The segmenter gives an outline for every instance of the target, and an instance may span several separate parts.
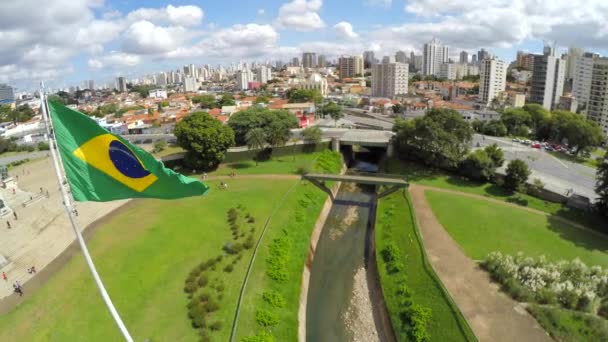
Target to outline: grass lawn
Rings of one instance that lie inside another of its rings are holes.
[[[309,171],[313,169],[316,160],[322,152],[314,152],[312,153],[305,153],[296,155],[294,160],[294,156],[282,156],[274,157],[267,161],[259,162],[257,166],[254,160],[247,160],[233,163],[221,164],[220,167],[214,172],[208,174],[210,175],[228,175],[235,171],[237,175],[244,174],[298,174],[299,169]]]
[[[578,257],[589,266],[594,265],[608,266],[608,237],[597,233],[572,227],[559,221],[553,220],[549,217],[544,216],[496,203],[492,203],[479,199],[468,198],[458,195],[427,191],[426,196],[435,214],[444,227],[449,233],[462,247],[468,256],[477,260],[485,259],[490,252],[497,251],[513,255],[521,251],[527,256],[536,257],[542,255],[553,261],[564,259],[571,260]]]
[[[165,149],[157,153],[153,153],[154,156],[158,157],[162,157],[174,154],[179,153],[185,152],[186,151],[182,148],[178,146],[174,145],[168,145]]]
[[[594,214],[568,207],[560,203],[546,201],[526,194],[514,193],[491,183],[483,183],[472,181],[460,176],[448,174],[447,172],[422,166],[418,164],[410,162],[404,162],[395,158],[387,160],[384,166],[384,172],[389,173],[404,174],[411,183],[471,193],[517,204],[559,216],[587,226],[596,230],[608,233],[608,222],[604,219]]]
[[[593,168],[597,168],[599,165],[597,158],[600,157],[599,152],[596,150],[588,157],[570,155],[566,153],[559,151],[553,151],[548,153],[557,158],[571,162],[581,164]],[[603,157],[603,155],[600,156]]]
[[[412,293],[412,302],[432,309],[432,318],[427,329],[430,334],[430,341],[476,341],[476,338],[462,315],[447,293],[427,260],[417,229],[414,222],[412,210],[402,192],[397,192],[380,200],[377,212],[376,227],[376,253],[384,297],[388,307],[396,334],[400,341],[407,341],[407,335],[399,331],[401,307],[400,302],[404,299],[398,293],[402,283],[406,284]],[[404,266],[404,271],[400,273],[389,274],[381,255],[386,246],[390,241],[394,242],[400,250],[401,261]]]
[[[536,319],[543,328],[557,341],[570,341],[585,342],[608,341],[608,322],[602,318],[579,312],[562,309],[532,305],[527,309]]]
[[[296,341],[298,329],[298,313],[302,273],[309,249],[311,234],[327,195],[311,183],[303,182],[295,187],[291,193],[286,197],[272,218],[266,233],[258,251],[249,280],[241,310],[237,333],[237,342],[244,337],[256,335],[265,332],[270,332],[274,337],[276,341]],[[269,265],[268,260],[276,246],[274,242],[280,238],[287,238],[290,242],[284,256],[280,258],[285,264],[280,268],[287,277],[281,281],[272,279],[268,276]],[[338,173],[341,166],[341,156],[334,152],[326,151],[317,161],[313,169],[320,172],[331,173]],[[264,328],[256,320],[256,312],[261,309],[270,312],[278,318],[278,324]],[[272,306],[264,300],[262,296],[265,291],[274,291],[284,297],[285,305],[281,308]]]
[[[208,196],[172,201],[144,200],[138,201],[104,223],[90,240],[89,246],[99,271],[113,300],[136,341],[198,341],[197,332],[193,329],[187,316],[187,297],[184,291],[184,282],[192,268],[202,261],[221,254],[221,247],[232,238],[226,219],[227,210],[240,204],[255,217],[256,237],[273,208],[295,181],[283,180],[257,180],[253,182],[245,180],[232,180],[228,191],[215,190],[215,182],[210,182],[214,189]],[[118,341],[122,338],[106,309],[80,254],[76,254],[36,293],[10,312],[0,318],[0,341]],[[213,320],[223,322],[222,330],[212,333],[213,341],[227,341],[229,335],[238,295],[251,250],[247,250],[232,273],[224,273],[221,268],[210,274],[210,280],[221,278],[225,286],[224,297],[220,302],[220,310],[212,314]]]

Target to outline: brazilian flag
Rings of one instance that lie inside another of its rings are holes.
[[[164,167],[162,163],[143,150],[129,143],[119,136],[112,134],[98,125],[94,120],[81,113],[49,100],[49,109],[58,148],[62,158],[65,171],[75,201],[96,201],[100,202],[131,198],[149,198],[172,199],[202,195],[208,191],[208,186],[197,180],[184,176]]]

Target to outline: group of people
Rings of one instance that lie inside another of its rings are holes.
[[[19,296],[23,296],[23,288],[19,281],[17,279],[13,284],[13,288],[15,293],[19,294]],[[26,270],[30,274],[34,274],[37,272],[35,266],[32,266]],[[8,280],[8,277],[5,271],[2,272],[2,277],[5,282],[9,281]]]

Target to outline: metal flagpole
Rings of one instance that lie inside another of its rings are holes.
[[[133,342],[133,339],[124,324],[112,302],[105,288],[93,262],[79,228],[75,220],[70,197],[63,183],[63,178],[61,174],[60,163],[60,157],[57,149],[57,145],[52,136],[51,130],[50,115],[46,98],[42,85],[40,91],[41,103],[41,107],[46,127],[50,149],[56,175],[63,199],[64,208],[67,214],[87,264],[103,299],[107,307],[127,342]]]

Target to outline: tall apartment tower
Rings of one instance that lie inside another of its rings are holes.
[[[396,62],[401,63],[408,63],[408,59],[407,54],[403,51],[397,51],[395,55],[395,58]]]
[[[374,51],[364,51],[363,57],[364,63],[364,67],[367,68],[376,63],[376,61]]]
[[[374,64],[372,67],[372,96],[377,97],[386,97],[391,98],[396,95],[407,94],[408,90],[408,71],[409,67],[408,64],[395,62],[390,58],[384,58],[382,64]]]
[[[237,87],[241,90],[247,90],[249,87],[249,82],[255,81],[254,80],[253,74],[250,70],[246,69],[245,70],[241,70],[237,72],[236,77],[237,75],[236,84],[237,82]]]
[[[321,68],[325,68],[327,66],[326,57],[325,55],[318,55],[317,66],[317,67]]]
[[[479,72],[480,77],[479,92],[479,98],[482,103],[489,105],[495,97],[505,90],[506,85],[507,65],[504,61],[493,58],[487,58],[480,61]]]
[[[118,91],[121,92],[127,92],[127,83],[125,78],[123,77],[118,77],[116,80],[116,86]]]
[[[438,39],[435,38],[428,43],[424,44],[423,55],[423,63],[422,70],[424,75],[430,75],[439,76],[441,64],[448,62],[449,55],[449,51],[447,46],[443,46]]]
[[[490,58],[490,56],[489,52],[482,48],[478,51],[477,56],[478,62],[480,63],[485,59]]]
[[[272,75],[271,68],[265,65],[261,65],[256,71],[256,75],[257,81],[258,81],[264,84],[268,82],[268,81],[272,79]]]
[[[583,55],[579,56],[574,59],[574,71],[572,85],[572,93],[577,100],[578,104],[583,108],[583,112],[587,113],[589,98],[590,100],[590,93],[594,60],[599,55],[591,53],[584,53]]]
[[[563,94],[565,74],[566,70],[566,61],[560,58],[555,56],[553,48],[545,47],[543,55],[534,55],[534,65],[531,82],[530,98],[529,102],[542,105],[545,109],[550,110],[558,103],[560,98]]]
[[[592,77],[591,82],[589,100],[587,111],[587,118],[597,123],[607,137],[608,135],[608,58],[605,57],[601,58],[598,57],[593,59]]]
[[[317,60],[317,58],[316,53],[310,52],[304,52],[302,56],[302,64],[304,68],[316,68]]]
[[[341,56],[338,61],[338,67],[339,75],[341,79],[354,77],[357,75],[363,75],[363,64],[364,64],[362,56]]]
[[[575,71],[576,67],[576,59],[584,54],[584,50],[580,48],[576,48],[570,47],[568,50],[567,64],[566,79],[567,80],[573,80],[574,78]]]
[[[469,55],[467,51],[462,51],[460,54],[460,60],[459,60],[461,64],[468,64],[469,62]]]

